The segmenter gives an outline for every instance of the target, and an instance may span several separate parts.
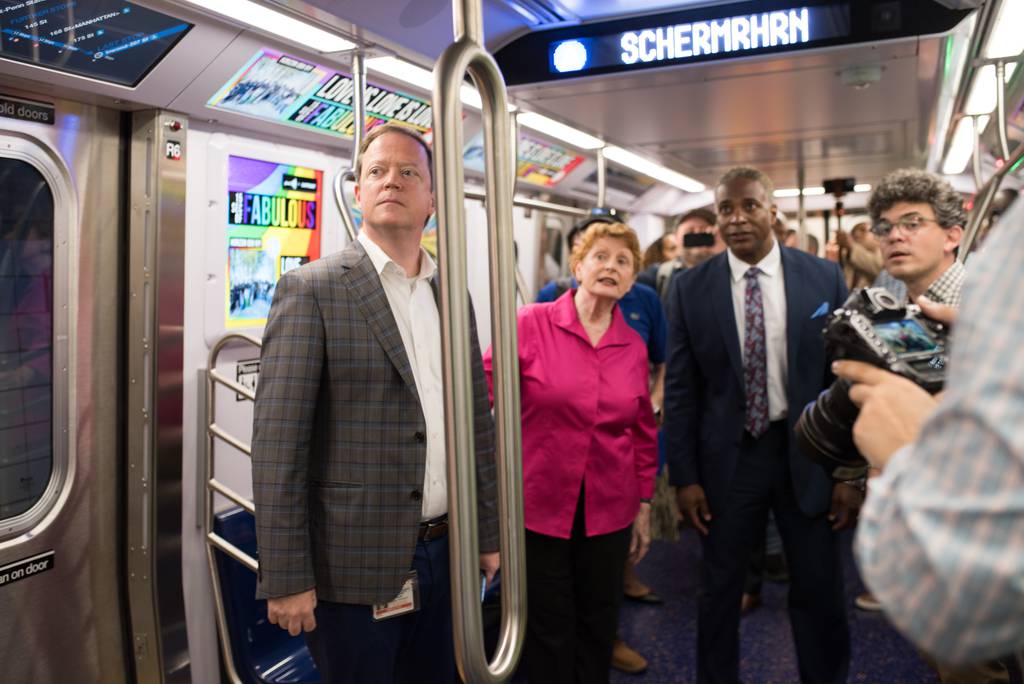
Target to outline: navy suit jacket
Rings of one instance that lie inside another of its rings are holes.
[[[722,253],[672,279],[668,305],[669,330],[664,406],[666,453],[672,486],[699,484],[704,488],[713,515],[723,505],[736,465],[744,430],[745,400],[741,347],[735,318],[727,253]],[[848,291],[839,265],[790,248],[780,247],[786,297],[788,425],[791,431],[805,406],[832,382],[822,336],[826,315],[846,301]],[[832,484],[825,471],[800,452],[792,435],[789,441],[789,460],[793,487],[800,509],[810,517],[826,512],[830,504]]]

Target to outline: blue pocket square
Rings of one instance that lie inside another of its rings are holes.
[[[815,311],[809,318],[814,319],[825,315],[829,313],[829,305],[827,301],[823,301]]]

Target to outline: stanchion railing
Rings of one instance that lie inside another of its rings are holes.
[[[974,205],[970,213],[964,232],[964,236],[959,247],[958,259],[963,263],[972,251],[973,244],[983,238],[982,228],[989,216],[991,206],[1005,176],[1012,169],[1024,158],[1024,144],[1020,144],[1014,152],[983,186],[976,193]]]
[[[214,507],[214,495],[218,493],[251,513],[255,512],[254,503],[215,478],[215,440],[220,440],[251,457],[251,447],[216,424],[216,388],[218,384],[225,386],[251,402],[255,400],[255,392],[217,371],[217,360],[221,351],[230,344],[240,342],[261,348],[261,340],[253,335],[242,333],[230,333],[217,340],[209,354],[206,373],[205,404],[205,452],[203,460],[204,501],[203,528],[207,543],[207,557],[214,595],[216,619],[225,670],[233,684],[241,684],[242,680],[235,667],[221,589],[219,572],[215,555],[216,548],[254,572],[258,572],[258,561],[213,531]]]
[[[344,182],[357,182],[355,169],[359,151],[362,144],[365,128],[365,93],[366,73],[365,56],[361,50],[355,50],[352,54],[353,104],[353,142],[350,166],[335,176],[333,187],[334,196],[345,228],[350,241],[354,241],[357,236],[357,231],[353,212],[344,193]]]
[[[434,175],[437,188],[438,236],[446,435],[455,654],[462,679],[478,684],[506,681],[514,671],[522,648],[525,625],[525,573],[523,529],[521,449],[512,221],[512,203],[514,158],[504,81],[494,59],[482,48],[483,32],[480,0],[460,0],[453,3],[455,42],[442,53],[435,68],[434,107]],[[484,653],[479,587],[476,461],[473,421],[473,387],[470,362],[468,288],[464,194],[463,144],[460,87],[467,71],[474,80],[483,101],[489,258],[492,285],[491,296],[495,412],[502,572],[502,615],[498,647],[490,664]]]

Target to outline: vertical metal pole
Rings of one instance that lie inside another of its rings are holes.
[[[798,168],[798,188],[799,192],[798,197],[798,244],[802,245],[806,243],[807,228],[806,225],[806,209],[805,200],[803,192],[805,184],[805,169],[801,159]]]
[[[483,34],[480,0],[460,0],[452,4],[456,41],[441,54],[435,67],[434,104],[434,173],[437,192],[438,243],[449,511],[454,640],[458,668],[464,681],[480,684],[507,681],[517,664],[525,630],[525,568],[523,541],[522,482],[514,267],[512,237],[512,172],[514,161],[504,81],[495,61],[482,47]],[[490,664],[484,654],[479,588],[477,499],[472,377],[470,363],[468,290],[464,190],[462,111],[459,90],[467,70],[480,91],[483,107],[489,249],[494,371],[494,395],[499,522],[502,569],[502,622],[498,648]]]
[[[971,115],[974,140],[972,159],[972,171],[976,189],[980,189],[982,186],[980,136],[982,132],[979,127],[979,117],[975,115]]]
[[[995,63],[996,75],[997,111],[997,120],[996,122],[1000,147],[1001,158],[1005,161],[1009,158],[1009,149],[1007,135],[1007,130],[1005,96],[1005,61],[999,60]]]
[[[353,112],[354,120],[353,143],[350,168],[354,171],[365,132],[366,104],[365,92],[366,80],[366,69],[365,56],[362,50],[354,50],[351,61],[353,84]]]
[[[350,241],[356,240],[357,234],[354,215],[344,192],[344,182],[349,181],[357,182],[355,170],[359,152],[363,140],[365,128],[365,94],[366,72],[365,58],[362,50],[355,50],[352,54],[353,106],[353,142],[350,166],[335,176],[333,189],[336,203],[343,223]]]
[[[607,170],[606,161],[604,153],[604,148],[598,148],[596,153],[597,173],[597,207],[605,207],[606,203],[606,197],[607,181],[606,174]]]

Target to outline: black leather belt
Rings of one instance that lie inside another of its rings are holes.
[[[445,514],[436,518],[419,523],[418,539],[422,541],[431,541],[442,537],[448,533],[448,515]]]

